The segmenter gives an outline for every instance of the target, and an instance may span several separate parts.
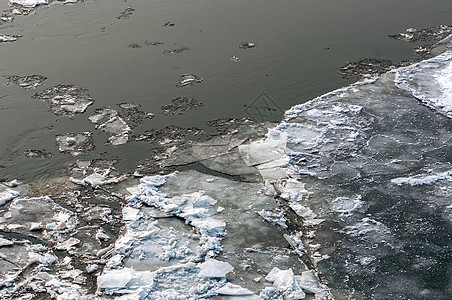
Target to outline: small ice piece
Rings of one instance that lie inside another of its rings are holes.
[[[211,183],[212,183],[217,179],[213,178],[208,178],[210,179],[206,179],[206,182]]]
[[[31,96],[36,99],[40,99],[45,101],[49,104],[51,109],[54,114],[64,116],[72,116],[80,113],[84,113],[89,106],[95,102],[90,96],[88,90],[77,86],[78,85],[57,85],[35,94],[36,95]]]
[[[30,231],[37,231],[43,229],[43,226],[41,222],[32,222],[30,226]]]
[[[12,241],[5,239],[1,237],[0,238],[0,247],[6,246],[10,246],[15,244],[14,241]]]
[[[100,267],[96,264],[90,264],[86,266],[86,269],[87,273],[91,274],[92,273],[96,272],[99,268]]]
[[[4,84],[8,85],[12,82],[25,89],[34,89],[42,85],[45,80],[48,79],[44,76],[40,75],[29,75],[25,76],[13,75],[5,75],[5,76],[8,80],[9,81]],[[1,41],[1,36],[0,39]]]
[[[204,79],[195,75],[187,74],[185,74],[180,77],[179,82],[180,86],[182,86],[193,85],[197,83],[201,83],[203,80]]]
[[[219,213],[225,210],[225,208],[221,206],[220,205],[217,209],[218,214]]]
[[[15,35],[8,35],[0,34],[0,43],[5,42],[13,42],[18,40],[21,36]]]
[[[248,42],[245,42],[241,43],[238,47],[238,48],[245,49],[253,48],[257,45],[254,43]]]
[[[84,132],[80,133],[70,133],[67,135],[56,135],[56,141],[59,148],[59,151],[68,154],[75,156],[82,154],[80,153],[88,152],[94,150],[94,141],[92,137],[90,132]],[[75,142],[72,141],[75,139]]]
[[[118,270],[113,270],[107,273],[102,275],[97,278],[97,282],[98,288],[103,289],[107,289],[122,288],[126,287],[126,286],[132,278],[132,273],[135,272],[131,269],[125,268],[124,269]]]
[[[229,282],[228,283],[216,291],[216,292],[221,295],[236,296],[240,296],[253,295],[255,294],[251,291],[238,285],[233,284]]]
[[[305,294],[302,289],[295,277],[291,268],[287,270],[281,270],[276,267],[271,270],[271,272],[266,276],[266,280],[271,283],[277,288],[279,292],[283,294],[284,299],[289,299],[293,300],[298,299],[304,299],[306,295]]]
[[[0,186],[0,206],[2,206],[6,204],[8,202],[19,196],[19,192],[10,189],[4,188],[1,184]]]
[[[235,62],[239,62],[240,60],[240,58],[239,57],[234,55],[234,57],[233,55],[230,59]]]
[[[65,250],[67,251],[76,245],[78,245],[80,242],[80,240],[76,238],[72,237],[67,240],[63,242],[57,244],[55,247],[57,250]]]
[[[310,270],[308,271],[303,271],[301,276],[295,276],[298,282],[301,287],[305,292],[313,294],[317,294],[319,295],[323,293],[325,291],[319,286],[319,282],[314,273],[314,271]]]
[[[200,270],[198,276],[202,277],[213,278],[218,278],[225,277],[227,273],[231,272],[234,269],[229,263],[220,261],[214,259],[210,259],[208,260],[207,260],[199,266]]]

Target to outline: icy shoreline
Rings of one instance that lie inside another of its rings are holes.
[[[170,128],[162,133],[149,132],[134,139],[159,140],[166,150],[151,157],[163,168],[199,163],[209,169],[212,175],[188,170],[163,175],[143,176],[138,167],[133,175],[117,173],[113,160],[78,160],[70,175],[52,182],[44,180],[41,189],[13,181],[0,187],[0,296],[15,299],[31,299],[40,294],[56,299],[342,299],[352,296],[361,299],[408,296],[414,299],[420,295],[441,298],[445,292],[428,286],[429,270],[439,266],[446,263],[450,250],[435,239],[436,234],[447,240],[452,217],[450,198],[451,167],[447,159],[451,155],[448,145],[452,139],[450,121],[424,108],[411,95],[451,118],[451,51],[430,59],[326,94],[288,110],[283,121],[268,130],[265,138],[256,140],[256,133],[267,126],[242,123],[235,129],[202,142],[190,142],[180,147],[176,142],[184,134]],[[118,145],[126,143],[131,136],[132,126],[154,115],[137,110],[139,105],[122,102],[120,111],[108,107],[98,108],[88,120],[109,136],[108,143]],[[82,113],[94,102],[84,88],[57,85],[36,96],[47,101],[55,114],[65,116]],[[56,135],[59,151],[76,156],[95,148],[91,132]],[[11,80],[26,89],[42,84],[42,78],[11,76]],[[180,79],[181,86],[203,81],[192,74]],[[31,8],[51,1],[9,1]],[[169,111],[185,110],[174,101]],[[397,268],[386,266],[396,257]],[[192,100],[193,107],[201,106]],[[409,211],[413,205],[418,211]]]

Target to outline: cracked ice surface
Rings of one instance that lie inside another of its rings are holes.
[[[321,300],[326,297],[325,288],[320,284],[315,285],[312,281],[316,277],[315,273],[307,280],[303,275],[307,268],[283,237],[284,228],[279,229],[264,222],[258,213],[262,211],[278,211],[274,198],[263,194],[263,184],[238,182],[193,171],[185,171],[162,176],[153,176],[141,178],[138,188],[128,189],[133,193],[127,200],[128,204],[123,209],[123,219],[126,224],[126,231],[116,241],[113,253],[97,283],[99,292],[109,295],[127,295],[132,298],[141,295],[142,299],[188,299],[205,298],[217,295],[228,296],[244,296],[265,299],[277,299],[288,296],[284,299],[304,299],[306,294],[317,295]],[[277,280],[270,283],[263,280],[276,266],[282,270]]]
[[[398,69],[396,79],[396,85],[400,88],[408,91],[426,105],[444,114],[450,118],[452,118],[452,89],[451,85],[452,79],[452,51],[448,51],[435,57],[407,67]]]
[[[377,80],[356,83],[348,87],[331,92],[306,103],[295,106],[286,113],[285,120],[269,131],[267,138],[285,139],[286,145],[285,152],[290,158],[288,175],[293,179],[304,182],[309,194],[290,206],[301,218],[314,214],[325,221],[310,242],[314,257],[321,255],[326,259],[316,261],[319,269],[326,277],[333,295],[339,299],[345,299],[351,295],[357,299],[382,299],[388,296],[418,298],[426,296],[437,299],[447,299],[447,268],[451,267],[448,257],[452,254],[449,241],[452,237],[450,159],[451,155],[452,125],[449,119],[420,104],[412,95],[423,98],[429,107],[445,112],[450,98],[450,51],[438,57],[383,75]],[[280,193],[290,199],[290,192]],[[396,86],[411,91],[406,93]],[[301,210],[298,205],[307,205]]]

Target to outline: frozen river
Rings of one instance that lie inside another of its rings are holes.
[[[452,75],[451,26],[447,26],[452,6],[439,0],[425,8],[422,1],[377,2],[347,1],[288,1],[284,4],[272,1],[93,1],[66,3],[19,0],[1,3],[0,47],[2,84],[0,88],[0,254],[0,298],[9,299],[450,299],[452,293],[451,266],[452,248],[452,122]]]

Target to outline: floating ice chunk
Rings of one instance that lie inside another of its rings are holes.
[[[69,250],[73,247],[79,244],[80,242],[80,240],[76,238],[72,237],[67,240],[63,242],[57,244],[55,247],[57,250],[64,250],[68,251]]]
[[[33,94],[33,98],[45,100],[50,106],[53,113],[57,115],[70,116],[79,113],[84,113],[89,106],[94,103],[94,100],[90,97],[88,89],[81,88],[76,85],[56,85],[56,86],[46,89],[43,91],[34,95]]]
[[[231,272],[234,269],[229,263],[220,261],[214,259],[211,259],[207,260],[199,266],[200,270],[198,276],[210,278],[216,278],[225,277],[227,273]]]
[[[213,218],[206,218],[204,219],[199,219],[193,220],[190,224],[195,227],[199,229],[201,233],[205,231],[209,236],[213,236],[213,237],[217,236],[224,235],[225,230],[226,228],[226,224],[224,221],[215,219]]]
[[[204,79],[195,75],[187,74],[185,74],[180,77],[179,82],[180,86],[184,86],[193,85],[197,83],[201,83],[203,80]]]
[[[51,1],[47,0],[10,0],[8,1],[12,4],[17,4],[26,7],[35,7],[39,5],[46,5]]]
[[[431,185],[439,181],[443,180],[447,180],[452,181],[452,171],[445,171],[447,172],[443,172],[431,175],[417,175],[409,177],[402,177],[396,178],[391,180],[391,182],[396,184],[399,185],[405,184],[413,186],[426,185]]]
[[[21,36],[17,35],[8,35],[0,34],[0,43],[5,42],[13,42],[18,40]]]
[[[201,102],[200,102],[193,98],[182,97],[179,97],[172,99],[171,104],[166,104],[161,107],[161,111],[164,115],[175,114],[181,115],[181,114],[185,113],[185,111],[198,108],[203,106],[205,105]]]
[[[266,276],[266,280],[274,285],[274,286],[279,292],[283,294],[284,299],[296,300],[294,299],[304,299],[306,295],[305,294],[302,289],[295,277],[292,269],[285,270],[281,270],[276,267],[271,270],[271,272]]]
[[[25,89],[34,89],[42,85],[43,83],[47,78],[41,75],[29,75],[27,76],[9,75],[4,76],[8,79],[8,82],[4,83],[7,85],[11,83],[12,82],[16,84]]]
[[[103,131],[110,135],[109,139],[109,143],[113,145],[119,145],[127,143],[131,129],[128,125],[119,115],[118,111],[108,108],[101,109],[97,109],[96,114],[88,118],[90,121],[95,124],[95,128]]]
[[[435,57],[404,68],[397,69],[395,82],[398,87],[408,91],[415,97],[427,106],[436,110],[452,119],[452,89],[451,85],[452,79],[452,51],[448,51]]]
[[[41,222],[32,222],[30,226],[30,231],[35,231],[43,229],[43,226]]]
[[[229,282],[228,283],[216,291],[217,293],[221,295],[238,296],[254,295],[255,294],[251,291],[238,285],[233,284]]]
[[[126,287],[126,286],[131,280],[133,276],[131,275],[135,272],[131,269],[125,268],[121,270],[113,270],[107,273],[102,275],[97,278],[97,282],[98,288],[105,289],[114,289],[112,288],[118,289]]]
[[[253,48],[257,45],[254,43],[248,42],[245,42],[241,43],[238,47],[238,48],[245,49]]]
[[[100,267],[96,264],[90,264],[86,266],[86,270],[88,274],[90,274],[96,272],[99,268]]]
[[[323,295],[326,293],[325,289],[320,287],[318,278],[315,276],[314,271],[310,270],[308,271],[303,271],[301,276],[295,276],[298,282],[301,287],[305,292],[315,294],[321,296],[319,295]]]
[[[82,154],[80,153],[88,152],[94,150],[94,142],[90,132],[84,132],[80,133],[70,133],[67,135],[57,135],[56,138],[57,144],[59,148],[59,151],[68,154],[75,156]]]
[[[6,188],[2,185],[0,185],[0,206],[2,206],[4,205],[8,202],[19,196],[20,194],[19,192]]]
[[[0,247],[6,246],[10,246],[15,244],[14,241],[8,240],[9,239],[5,239],[1,237],[0,238]]]

